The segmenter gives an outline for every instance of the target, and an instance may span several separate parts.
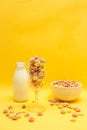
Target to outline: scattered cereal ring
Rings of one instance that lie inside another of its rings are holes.
[[[70,104],[68,107],[69,109],[73,109],[73,108]]]
[[[70,104],[71,103],[66,103],[66,106],[67,108]]]
[[[75,107],[74,109],[76,112],[80,112],[81,111],[79,107]]]
[[[19,112],[16,112],[16,116],[17,115],[21,114],[20,110]]]
[[[57,106],[59,106],[60,103],[58,102],[54,104]]]
[[[59,104],[58,109],[62,109],[64,107],[60,105]]]
[[[67,104],[65,103],[63,103],[63,107],[67,107]]]
[[[29,122],[34,122],[36,120],[32,117],[30,117],[29,120]]]
[[[65,114],[67,112],[65,110],[61,110],[61,114]]]
[[[4,114],[7,114],[8,112],[7,108],[6,110],[5,108],[3,111]]]
[[[53,99],[53,103],[57,103],[58,102],[59,104],[59,100],[55,99]]]
[[[67,113],[71,113],[72,112],[69,108],[67,111]]]
[[[76,122],[76,118],[71,118],[70,121],[75,122]]]
[[[25,109],[26,107],[26,105],[24,104],[22,104],[22,109]]]
[[[42,116],[44,114],[42,112],[38,112],[37,114],[38,116]]]
[[[9,110],[13,109],[13,106],[11,105],[9,106],[8,107]]]
[[[73,117],[78,117],[78,114],[77,113],[73,113],[72,116]]]
[[[35,56],[34,58],[35,60],[39,59],[39,56]]]
[[[53,100],[52,99],[48,99],[48,102],[52,102]]]
[[[5,114],[8,118],[10,114],[8,113]]]
[[[29,113],[25,113],[24,115],[25,117],[29,117],[30,116]]]
[[[52,102],[50,102],[50,106],[54,106],[54,103]]]
[[[82,113],[78,113],[79,116],[84,116],[84,114]]]
[[[12,118],[12,120],[17,120],[18,118],[15,114]]]

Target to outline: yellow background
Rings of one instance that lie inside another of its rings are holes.
[[[42,57],[46,58],[47,64],[46,69],[47,67],[46,74],[46,82],[49,82],[48,83],[53,80],[60,79],[73,79],[77,80],[81,82],[86,86],[87,86],[87,35],[87,0],[72,0],[74,1],[66,0],[32,0],[0,0],[0,83],[3,84],[12,84],[12,78],[15,68],[15,62],[18,61],[23,61],[28,62],[28,59],[33,56],[38,55]]]
[[[46,84],[49,84],[45,87],[50,87],[49,83],[54,80],[61,79],[73,79],[82,82],[83,88],[87,88],[87,0],[31,0],[0,0],[0,86],[1,90],[0,99],[2,104],[2,108],[6,107],[7,104],[14,103],[6,97],[11,94],[9,86],[12,86],[13,76],[15,69],[15,63],[18,61],[24,61],[28,63],[29,58],[36,55],[46,58],[47,63],[46,64]],[[75,129],[82,130],[83,126],[87,129],[86,122],[87,116],[82,120],[78,123],[74,125],[70,123],[66,125],[63,119],[59,116],[54,120],[51,120],[57,117],[55,113],[50,110],[49,114],[42,119],[45,120],[45,127],[47,124],[47,129],[53,130],[54,126],[58,126],[55,129],[63,130],[65,125],[65,129]],[[26,130],[30,128],[30,130],[35,130],[35,129],[39,130],[44,129],[44,125],[41,121],[39,126],[37,123],[28,127],[29,124],[23,124],[24,120],[11,124],[12,122],[6,119],[2,115],[2,125],[1,129],[5,130],[10,130],[9,124],[13,130],[13,128],[17,130],[18,125],[18,130],[23,128],[23,130],[26,128]],[[79,105],[84,108],[86,113],[86,90],[82,95],[82,104]],[[79,125],[82,121],[82,124],[79,128]],[[53,121],[53,125],[49,124]],[[57,121],[59,123],[59,127],[58,125]],[[5,86],[5,89],[2,87]],[[4,119],[4,124],[3,122]]]

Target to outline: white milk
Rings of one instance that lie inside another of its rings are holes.
[[[14,76],[14,81],[13,94],[14,100],[19,102],[26,101],[28,98],[28,75],[25,67],[25,63],[23,62],[17,62],[16,65],[16,70]]]

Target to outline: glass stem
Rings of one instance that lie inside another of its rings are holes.
[[[37,108],[38,104],[38,91],[36,91],[35,94],[35,105]]]

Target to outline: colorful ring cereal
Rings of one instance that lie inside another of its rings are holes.
[[[78,87],[79,85],[79,83],[73,80],[58,80],[60,81],[55,81],[54,80],[53,85],[60,87]]]
[[[31,59],[30,60],[29,68],[29,72],[31,83],[34,88],[35,89],[39,89],[39,88],[42,84],[43,78],[44,80],[45,72],[45,60],[44,59],[37,56],[36,56]]]

